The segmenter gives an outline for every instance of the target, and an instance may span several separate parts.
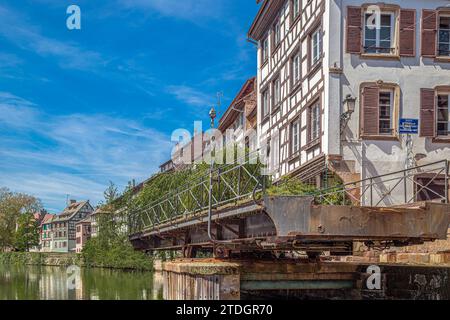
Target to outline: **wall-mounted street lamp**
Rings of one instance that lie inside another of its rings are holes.
[[[341,116],[341,134],[346,127],[347,127],[348,123],[351,118],[352,114],[355,112],[356,102],[356,98],[349,94],[348,94],[343,102],[343,108],[344,112]]]

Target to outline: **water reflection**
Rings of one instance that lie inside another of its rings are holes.
[[[162,298],[162,278],[161,274],[120,271],[101,269],[81,269],[80,275],[76,279],[76,288],[69,283],[66,268],[51,267],[9,266],[0,265],[0,300],[150,300]]]

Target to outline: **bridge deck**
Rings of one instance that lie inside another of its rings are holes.
[[[211,219],[213,240],[209,239],[207,231],[208,215],[205,211],[195,215],[178,218],[156,227],[147,229],[131,236],[131,240],[137,249],[146,250],[180,249],[185,247],[210,248],[219,246],[233,250],[244,251],[300,250],[348,252],[353,241],[394,242],[398,245],[445,239],[450,221],[450,205],[430,202],[411,207],[396,207],[390,208],[313,205],[313,197],[267,197],[263,200],[244,202],[219,208],[213,212]]]

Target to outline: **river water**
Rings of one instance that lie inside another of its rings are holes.
[[[162,299],[162,275],[158,273],[123,271],[100,269],[81,269],[77,267],[68,268],[62,267],[16,266],[0,265],[0,300],[157,300]]]

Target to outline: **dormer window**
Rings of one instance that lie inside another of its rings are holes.
[[[395,23],[395,14],[390,12],[381,13],[378,19],[375,12],[366,12],[364,20],[364,53],[373,54],[391,54],[395,53],[394,37]]]

